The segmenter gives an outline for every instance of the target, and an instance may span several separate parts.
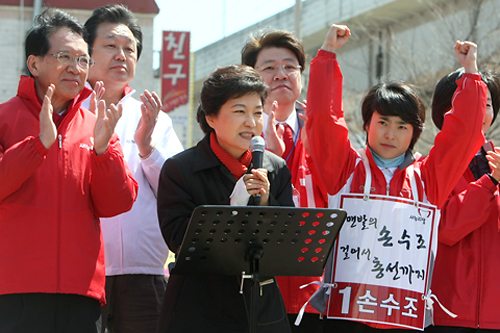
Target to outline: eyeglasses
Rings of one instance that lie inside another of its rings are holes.
[[[256,69],[259,71],[265,74],[274,75],[280,70],[281,70],[287,75],[291,75],[298,74],[300,71],[302,67],[300,65],[288,64],[283,64],[279,65],[266,65]]]
[[[84,55],[73,57],[68,53],[64,51],[60,51],[60,52],[48,54],[50,55],[57,59],[59,63],[66,66],[75,64],[82,69],[87,69],[92,66],[94,62],[89,56],[85,55]]]

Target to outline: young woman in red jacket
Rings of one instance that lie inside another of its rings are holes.
[[[485,140],[483,146],[479,149],[453,190],[442,211],[439,232],[438,254],[432,284],[432,290],[446,307],[456,314],[455,319],[439,309],[434,312],[434,325],[425,331],[442,333],[453,332],[468,333],[500,330],[500,320],[497,301],[500,296],[500,255],[500,226],[499,221],[500,203],[498,185],[500,178],[500,149],[494,146],[493,142]],[[463,74],[463,67],[443,77],[436,86],[432,103],[432,117],[436,126],[441,129],[444,121],[448,116],[447,112],[451,109],[453,92],[456,88],[456,82]],[[500,81],[498,76],[485,72],[482,77],[488,88],[486,111],[482,129],[485,134],[496,118],[500,105]]]
[[[452,109],[428,156],[418,157],[413,155],[412,150],[422,131],[425,118],[425,109],[421,100],[410,86],[402,82],[382,83],[371,88],[363,100],[361,108],[364,128],[367,136],[367,146],[359,151],[351,146],[342,105],[342,89],[343,79],[336,53],[350,38],[350,30],[346,26],[332,25],[317,56],[311,61],[307,111],[308,121],[306,127],[311,155],[323,184],[327,189],[330,207],[341,207],[347,211],[348,218],[357,217],[359,226],[346,222],[340,233],[331,263],[327,263],[322,290],[313,300],[313,304],[324,311],[330,319],[325,321],[325,332],[373,332],[389,328],[394,332],[410,331],[407,327],[422,328],[429,323],[429,313],[435,296],[429,290],[429,281],[437,247],[437,225],[441,208],[472,157],[484,141],[481,129],[486,103],[486,87],[477,71],[476,60],[476,44],[456,41],[455,54],[467,73],[457,82]],[[422,275],[408,280],[408,272],[397,270],[402,275],[396,276],[394,266],[403,264],[409,269],[416,264]],[[351,251],[343,252],[342,243],[363,249],[363,254],[356,259],[356,253]],[[424,252],[418,243],[419,235],[417,227],[426,232]],[[365,214],[375,223],[365,225],[358,219]],[[408,309],[413,307],[419,314],[409,313]],[[423,214],[421,207],[426,207],[427,213]],[[413,233],[406,235],[407,229]]]

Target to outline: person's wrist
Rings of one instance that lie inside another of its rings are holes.
[[[464,71],[465,73],[474,74],[478,74],[479,72],[477,65],[478,64],[470,64],[465,66],[464,67]]]
[[[103,147],[98,147],[94,146],[94,150],[96,154],[96,155],[100,155],[104,153],[105,153],[106,149],[107,151],[107,146]]]
[[[321,47],[321,50],[332,53],[335,53],[337,49],[338,48],[333,45],[325,43],[323,43]]]
[[[494,184],[494,185],[498,186],[499,182],[500,181],[496,179],[492,174],[488,174],[489,177]]]
[[[39,136],[40,141],[45,148],[48,149],[51,147],[55,140],[48,139],[45,135],[41,134]]]
[[[151,148],[141,150],[140,149],[138,154],[141,159],[146,159],[150,157],[153,153],[154,151],[154,147],[149,147]]]

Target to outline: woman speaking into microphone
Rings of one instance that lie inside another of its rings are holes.
[[[198,205],[245,205],[254,204],[274,206],[293,206],[290,174],[283,159],[266,151],[263,156],[262,168],[253,168],[250,144],[253,136],[260,136],[263,128],[263,105],[266,94],[266,87],[260,76],[253,68],[239,65],[220,68],[213,72],[203,84],[197,118],[201,128],[206,135],[197,145],[167,160],[161,170],[158,192],[158,212],[161,230],[169,249],[178,252],[192,212]],[[186,275],[172,274],[168,283],[158,332],[245,332],[249,330],[249,298],[250,289],[245,286],[243,295],[239,293],[241,276],[205,275]],[[258,332],[291,332],[279,290],[274,279],[266,279],[266,283],[261,283],[258,302],[257,321]]]

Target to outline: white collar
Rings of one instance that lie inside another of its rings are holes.
[[[299,125],[297,112],[298,111],[294,110],[285,121],[281,121],[281,122],[276,120],[274,121],[274,125],[282,123],[283,124],[285,123],[289,125],[292,130],[294,135],[299,131]],[[268,115],[264,113],[263,122],[264,120],[264,126],[266,129],[267,125]]]

